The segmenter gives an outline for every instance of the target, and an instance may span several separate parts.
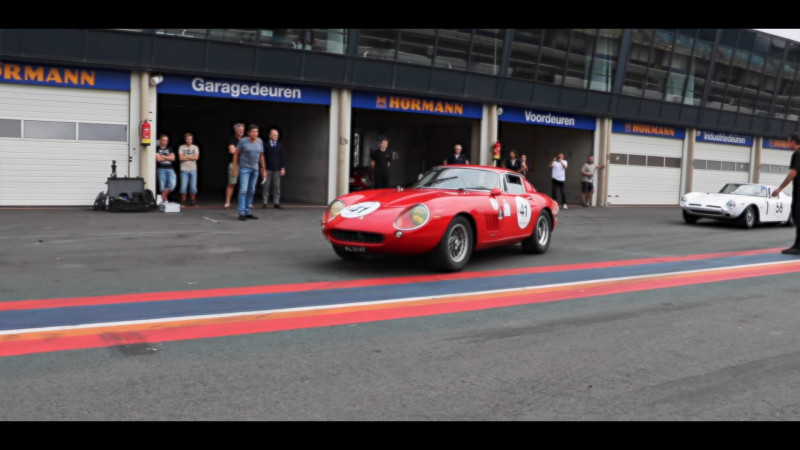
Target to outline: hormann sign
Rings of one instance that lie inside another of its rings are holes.
[[[753,137],[749,136],[734,134],[717,132],[702,130],[697,130],[696,135],[696,142],[706,142],[730,145],[752,146],[753,142]]]
[[[58,66],[5,62],[0,62],[0,82],[5,83],[79,88],[90,89],[115,90],[130,91],[130,72],[125,72]]]
[[[762,143],[762,147],[765,148],[785,150],[792,151],[787,140],[783,139],[764,138]]]
[[[482,104],[446,100],[396,95],[358,91],[354,91],[352,97],[352,107],[354,108],[414,113],[482,119]]]
[[[643,123],[630,121],[614,120],[612,126],[612,131],[616,133],[632,134],[649,136],[666,138],[685,139],[685,128]]]
[[[596,126],[596,118],[587,116],[540,111],[509,106],[502,106],[502,113],[498,118],[499,121],[559,127],[590,130],[595,130]]]
[[[331,88],[326,88],[306,86],[292,86],[256,81],[229,80],[212,78],[165,75],[163,81],[158,85],[157,90],[159,94],[167,94],[254,100],[325,105],[329,105],[331,100]]]

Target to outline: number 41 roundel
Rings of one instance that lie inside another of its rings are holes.
[[[359,217],[364,216],[378,209],[381,203],[375,202],[364,202],[362,203],[358,203],[349,207],[343,209],[340,213],[341,216],[345,218],[355,218]]]
[[[521,230],[527,227],[531,220],[532,210],[531,212],[531,207],[527,200],[521,197],[515,197],[516,204],[517,218],[517,222]]]

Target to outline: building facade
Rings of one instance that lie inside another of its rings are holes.
[[[0,29],[0,206],[89,205],[104,187],[113,160],[120,176],[144,176],[148,188],[156,190],[154,150],[157,134],[166,133],[176,149],[186,131],[193,133],[202,155],[198,164],[200,192],[221,196],[227,182],[227,142],[233,123],[241,121],[279,129],[286,151],[287,173],[281,190],[288,201],[323,204],[348,191],[351,174],[369,163],[369,152],[387,137],[392,159],[390,183],[407,186],[428,168],[441,164],[459,142],[471,163],[493,164],[492,144],[502,143],[502,161],[511,150],[527,156],[531,170],[528,177],[537,189],[550,193],[549,161],[560,152],[566,154],[568,201],[580,200],[580,166],[590,156],[610,166],[596,176],[596,205],[676,205],[685,191],[717,191],[725,182],[744,181],[778,184],[788,171],[787,134],[800,129],[800,44],[790,30],[707,29],[343,29]],[[142,145],[141,128],[145,121],[154,133],[150,145]]]

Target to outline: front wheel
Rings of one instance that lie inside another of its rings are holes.
[[[522,249],[524,253],[535,254],[541,254],[545,253],[549,246],[551,239],[552,229],[550,216],[548,212],[543,210],[538,217],[533,230],[531,236],[522,242]]]
[[[470,222],[464,217],[458,216],[452,221],[443,235],[439,243],[431,254],[432,261],[434,268],[441,271],[452,272],[461,271],[468,263],[473,250],[473,231]]]
[[[687,224],[696,224],[699,219],[699,217],[692,215],[688,213],[684,210],[683,212],[683,216],[684,220]]]
[[[743,212],[737,223],[743,228],[750,229],[754,227],[756,219],[754,207],[750,206]]]

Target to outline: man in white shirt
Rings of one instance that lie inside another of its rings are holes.
[[[564,153],[559,153],[557,157],[549,164],[552,169],[552,199],[557,202],[557,190],[560,190],[563,209],[568,209],[566,202],[566,198],[564,189],[564,185],[566,176],[566,171],[568,164],[564,157]]]

